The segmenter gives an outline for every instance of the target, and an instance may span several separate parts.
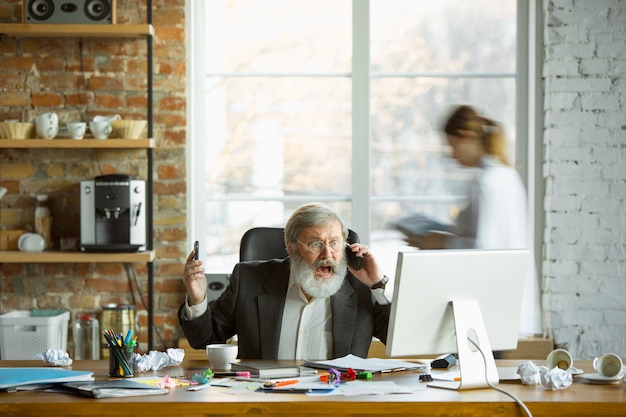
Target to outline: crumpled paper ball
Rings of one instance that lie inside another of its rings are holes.
[[[572,374],[564,370],[557,367],[550,369],[543,365],[540,369],[540,373],[542,385],[547,388],[552,390],[563,389],[567,388],[572,385],[573,379]]]
[[[517,372],[521,379],[523,384],[530,385],[541,385],[551,390],[564,389],[571,386],[573,379],[572,374],[557,367],[550,370],[547,366],[538,367],[533,361],[528,361],[521,364],[518,368]]]
[[[517,372],[523,384],[528,385],[540,385],[541,383],[539,368],[533,361],[527,361],[519,365]]]
[[[169,366],[175,366],[181,364],[184,358],[184,350],[179,348],[176,349],[172,348],[168,348],[166,352],[155,351],[151,351],[147,354],[143,355],[137,355],[139,356],[136,360],[136,367],[138,372],[146,372],[150,370],[159,370]]]
[[[45,362],[54,366],[70,366],[73,362],[68,353],[62,350],[57,350],[49,348],[41,354],[37,354],[33,359],[40,359]]]

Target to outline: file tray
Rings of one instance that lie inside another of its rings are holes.
[[[50,348],[57,350],[67,351],[68,325],[70,316],[69,311],[65,310],[35,309],[36,310],[14,311],[0,315],[0,360],[28,360]]]

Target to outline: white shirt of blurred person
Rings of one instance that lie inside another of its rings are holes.
[[[519,175],[511,166],[506,157],[506,139],[502,128],[495,122],[480,115],[470,106],[463,105],[455,108],[443,127],[454,158],[464,167],[479,168],[478,173],[470,184],[469,203],[459,214],[452,233],[429,232],[423,235],[406,238],[409,245],[424,249],[522,249],[529,248],[528,212],[526,191]],[[540,303],[539,283],[532,255],[525,285],[519,333],[521,338],[543,333]]]

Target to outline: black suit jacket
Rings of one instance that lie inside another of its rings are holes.
[[[193,320],[182,319],[183,304],[179,310],[178,315],[181,326],[191,346],[197,349],[203,349],[207,344],[224,342],[234,335],[238,334],[239,359],[277,359],[282,319],[290,272],[289,258],[282,260],[258,261],[242,262],[236,265],[230,278],[229,285],[218,299],[209,303],[209,307],[203,315]],[[391,305],[382,306],[372,300],[371,290],[348,271],[342,286],[338,292],[331,297],[333,348],[332,357],[341,357],[351,353],[366,358],[373,335],[385,343]]]

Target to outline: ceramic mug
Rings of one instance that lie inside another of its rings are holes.
[[[567,350],[563,349],[554,349],[547,357],[546,362],[549,369],[557,367],[566,371],[570,370],[573,366],[573,359],[571,355]]]
[[[58,115],[53,112],[47,112],[43,113],[36,117],[36,129],[38,137],[45,139],[53,139],[58,133],[59,128],[58,121]]]
[[[212,368],[220,370],[230,370],[231,368],[230,362],[234,361],[237,357],[238,351],[238,346],[233,344],[210,344],[206,346],[206,353],[209,360]]]
[[[106,121],[91,121],[89,124],[90,129],[96,139],[107,139],[112,130],[110,122]]]
[[[84,137],[86,130],[86,123],[84,122],[74,122],[70,123],[67,123],[67,128],[69,136],[73,139],[81,139]]]
[[[606,353],[599,357],[594,358],[593,362],[593,366],[596,371],[600,376],[608,378],[618,377],[623,371],[623,365],[621,357],[619,355],[612,353]]]

